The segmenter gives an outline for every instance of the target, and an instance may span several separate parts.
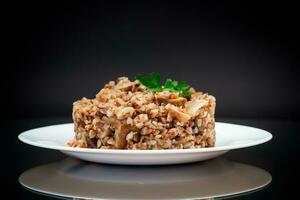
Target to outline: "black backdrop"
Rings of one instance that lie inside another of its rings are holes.
[[[20,4],[8,5],[3,9],[9,12],[4,19],[8,26],[7,49],[9,56],[8,73],[1,77],[7,93],[5,98],[10,106],[5,106],[6,111],[12,118],[71,116],[72,102],[84,96],[92,98],[105,83],[119,76],[127,76],[131,78],[138,73],[159,72],[164,78],[168,77],[187,82],[198,89],[214,95],[217,99],[217,117],[258,117],[295,118],[299,108],[297,64],[298,65],[298,21],[297,6],[288,4],[263,3],[217,3],[213,2],[198,4],[180,3],[176,4],[108,3],[79,3],[71,2],[65,3],[42,2],[28,3],[27,1]]]
[[[187,82],[198,89],[217,96],[217,119],[222,117],[259,118],[251,122],[235,120],[228,122],[245,124],[265,129],[274,134],[274,139],[268,144],[242,150],[228,154],[236,160],[267,169],[274,177],[268,196],[280,198],[298,192],[292,184],[299,169],[298,143],[299,139],[299,126],[284,120],[264,121],[264,118],[278,118],[295,119],[300,110],[298,90],[299,38],[299,7],[290,3],[259,2],[237,3],[219,3],[215,2],[192,4],[186,2],[166,4],[158,3],[107,3],[82,1],[78,4],[71,0],[67,3],[41,1],[32,3],[25,1],[21,3],[10,1],[9,4],[1,2],[1,29],[7,36],[2,38],[6,55],[1,63],[1,106],[2,117],[0,129],[4,159],[1,166],[1,184],[11,199],[29,199],[38,198],[23,190],[17,180],[20,174],[31,167],[57,160],[64,156],[58,152],[34,147],[22,143],[15,138],[23,131],[33,128],[53,124],[71,122],[72,102],[84,96],[93,97],[106,82],[120,76],[132,77],[138,73],[159,72],[164,78],[168,77]],[[12,120],[6,120],[8,115]]]

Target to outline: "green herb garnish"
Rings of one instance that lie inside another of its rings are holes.
[[[162,86],[161,88],[160,78],[159,74],[155,73],[151,73],[149,76],[145,75],[139,75],[135,76],[135,79],[139,80],[141,84],[142,83],[145,86],[151,91],[155,92],[159,92],[163,91]]]
[[[140,83],[147,87],[150,91],[154,92],[158,92],[167,91],[179,93],[179,97],[180,96],[190,97],[190,91],[189,93],[190,86],[183,82],[180,82],[174,81],[171,79],[167,79],[164,84],[165,85],[161,85],[160,75],[156,73],[152,73],[149,75],[138,75],[134,77],[136,78],[134,79],[139,80]]]

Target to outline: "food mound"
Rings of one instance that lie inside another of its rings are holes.
[[[72,147],[108,149],[139,149],[144,150],[151,149],[181,149],[211,147],[215,145],[215,121],[214,116],[216,103],[214,97],[205,93],[197,92],[192,88],[186,85],[167,79],[165,86],[160,86],[160,80],[154,72],[150,78],[158,78],[152,82],[144,76],[135,81],[131,81],[126,77],[120,77],[115,81],[111,81],[104,86],[94,99],[83,98],[73,103],[73,118],[74,122],[75,138],[67,143]],[[180,90],[180,85],[183,86]]]

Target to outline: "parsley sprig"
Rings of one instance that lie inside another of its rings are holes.
[[[179,94],[179,96],[190,97],[190,91],[189,93],[190,86],[183,82],[173,81],[175,80],[170,79],[166,79],[164,85],[161,85],[161,82],[160,75],[156,73],[152,73],[149,75],[142,75],[140,74],[134,77],[137,81],[138,79],[140,83],[147,87],[150,91],[155,92],[159,92],[166,91],[175,92]]]

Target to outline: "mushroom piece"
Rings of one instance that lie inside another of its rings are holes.
[[[184,123],[188,121],[189,119],[190,121],[191,116],[181,111],[180,110],[179,108],[171,104],[167,104],[165,107],[169,112],[172,117],[177,119],[179,122]]]
[[[97,148],[96,141],[95,139],[91,139],[87,137],[86,136],[86,141],[89,147],[90,146],[93,148]]]
[[[118,89],[125,91],[130,91],[132,88],[133,87],[138,84],[134,83],[123,83],[123,84],[118,86]]]
[[[182,106],[186,103],[187,99],[183,97],[175,96],[174,97],[174,93],[172,97],[172,93],[166,92],[162,92],[157,94],[156,95],[155,97],[158,102],[163,103],[170,103],[176,106]]]
[[[117,86],[116,84],[117,89],[119,89],[125,91],[130,91],[133,86],[138,84],[136,82],[132,82],[126,77],[121,77],[117,79]]]
[[[114,135],[115,144],[115,148],[119,149],[123,149],[125,148],[127,143],[126,138],[127,134],[131,131],[131,126],[127,124],[122,124],[122,123],[118,121],[114,121],[112,124],[115,130]]]
[[[106,137],[111,135],[112,134],[112,130],[108,127],[105,127],[100,129],[98,134],[97,134],[100,139],[102,139]]]
[[[198,115],[200,111],[200,109],[208,103],[206,100],[200,99],[201,100],[197,99],[194,99],[194,100],[187,102],[185,105],[186,112],[192,117],[194,117]]]
[[[178,97],[180,98],[173,99],[169,99],[168,98],[167,103],[170,103],[177,106],[183,106],[186,102],[187,101],[186,98],[182,97]]]

